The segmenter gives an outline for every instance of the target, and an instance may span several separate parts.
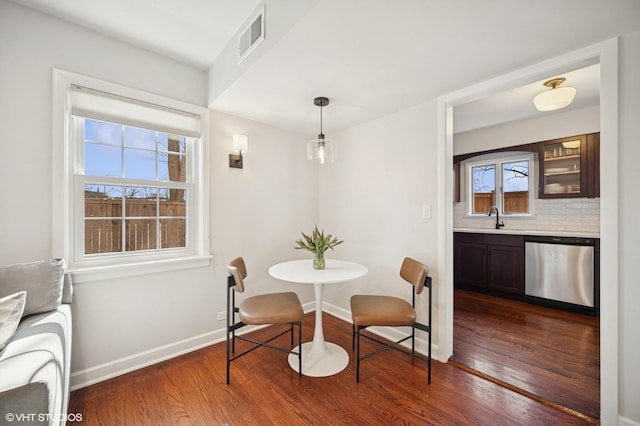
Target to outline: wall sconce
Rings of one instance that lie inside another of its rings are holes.
[[[233,135],[233,143],[232,148],[234,153],[229,154],[229,167],[243,169],[243,157],[242,155],[248,151],[248,139],[246,135]]]

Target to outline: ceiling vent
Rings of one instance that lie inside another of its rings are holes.
[[[265,30],[264,13],[264,5],[252,20],[251,20],[249,25],[242,31],[238,41],[239,63],[242,63],[251,53],[264,39]]]

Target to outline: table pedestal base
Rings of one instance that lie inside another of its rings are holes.
[[[333,375],[338,373],[346,368],[349,362],[349,355],[342,347],[336,344],[328,342],[322,342],[324,347],[318,345],[313,342],[302,343],[302,374],[306,376],[315,377],[324,377]],[[297,372],[299,364],[298,356],[290,354],[288,360],[291,367]],[[293,349],[297,351],[298,347]]]

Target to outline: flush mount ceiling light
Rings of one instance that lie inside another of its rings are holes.
[[[564,108],[571,104],[576,94],[576,89],[571,87],[558,87],[567,79],[560,77],[546,81],[543,85],[551,88],[551,89],[541,93],[536,96],[533,101],[536,107],[540,111],[552,111]]]
[[[317,139],[313,139],[307,142],[308,154],[308,160],[318,160],[320,164],[324,164],[326,162],[334,162],[336,158],[337,150],[335,142],[329,139],[326,139],[322,129],[322,107],[329,105],[329,99],[325,97],[318,97],[314,99],[314,105],[319,106],[320,108],[320,133]]]

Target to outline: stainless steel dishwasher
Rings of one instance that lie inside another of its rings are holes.
[[[595,240],[590,238],[558,237],[529,236],[525,238],[525,296],[539,298],[545,301],[576,305],[590,309],[594,307],[594,262]]]

